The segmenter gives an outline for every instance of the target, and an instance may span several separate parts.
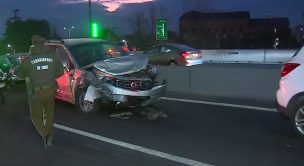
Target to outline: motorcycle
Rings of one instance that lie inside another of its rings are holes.
[[[7,73],[3,72],[0,69],[0,99],[1,103],[5,104],[6,103],[7,91],[10,85],[11,86],[12,84],[12,78],[14,78],[12,74],[11,73]]]
[[[7,74],[3,72],[0,70],[0,95],[1,103],[5,103],[6,102],[7,88],[7,84],[6,86],[7,80]]]

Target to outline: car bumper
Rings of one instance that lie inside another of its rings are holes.
[[[277,111],[282,117],[287,118],[289,119],[289,115],[286,107],[285,107],[281,105],[277,102],[276,103],[276,107]]]
[[[186,66],[190,66],[199,65],[203,63],[203,59],[187,59],[186,62]]]
[[[100,88],[97,88],[97,90],[102,96],[107,98],[107,99],[112,101],[124,103],[136,100],[137,102],[140,101],[139,105],[142,106],[147,106],[153,104],[159,100],[162,96],[166,89],[167,84],[161,85],[159,85],[154,87],[150,90],[141,91],[139,90],[136,91],[119,88],[114,86],[110,84],[106,84],[106,85]]]
[[[199,65],[203,63],[203,59],[202,58],[198,59],[187,59],[181,58],[179,59],[178,60],[178,65],[183,66],[190,66]]]

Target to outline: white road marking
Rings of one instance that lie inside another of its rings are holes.
[[[88,132],[75,129],[58,124],[54,124],[54,127],[70,132],[84,136],[94,139],[104,142],[112,144],[129,149],[137,151],[143,153],[162,158],[172,161],[190,166],[212,166],[212,165],[205,163],[186,158],[174,155],[159,151],[151,149],[136,145],[120,141],[108,138],[94,134]]]
[[[178,156],[163,152],[151,149],[121,141],[108,138],[98,135],[72,128],[58,124],[54,124],[54,127],[70,132],[94,139],[104,142],[122,147],[140,152],[154,156],[162,158],[179,163],[180,163],[191,166],[212,166],[212,165],[198,161]],[[277,110],[273,108],[258,107],[252,106],[242,105],[223,103],[212,102],[196,100],[191,100],[187,99],[175,98],[163,97],[160,99],[164,100],[175,101],[192,103],[203,104],[221,106],[240,108],[248,109],[265,111],[270,112],[277,112]]]
[[[185,102],[192,103],[205,104],[209,105],[224,106],[229,107],[242,108],[247,109],[258,110],[272,112],[277,112],[277,110],[273,108],[257,107],[253,106],[241,105],[233,104],[223,103],[211,102],[205,101],[193,100],[185,99],[175,98],[163,97],[160,99],[174,101]]]

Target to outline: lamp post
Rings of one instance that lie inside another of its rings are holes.
[[[92,36],[91,31],[92,26],[91,28],[92,21],[92,15],[91,8],[92,4],[91,6],[91,0],[89,0],[89,26],[90,32],[89,36],[90,38]]]
[[[68,38],[72,37],[71,36],[71,29],[72,29],[76,28],[73,26],[69,28],[64,27],[64,30],[68,30]]]
[[[7,47],[11,49],[12,51],[13,49],[13,53],[15,56],[15,50],[10,43],[9,45],[8,43]]]

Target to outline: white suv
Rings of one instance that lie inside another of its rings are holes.
[[[304,45],[288,62],[283,65],[281,73],[281,78],[279,84],[279,88],[276,93],[277,103],[278,112],[290,118],[292,126],[294,130],[300,137],[304,138]]]

